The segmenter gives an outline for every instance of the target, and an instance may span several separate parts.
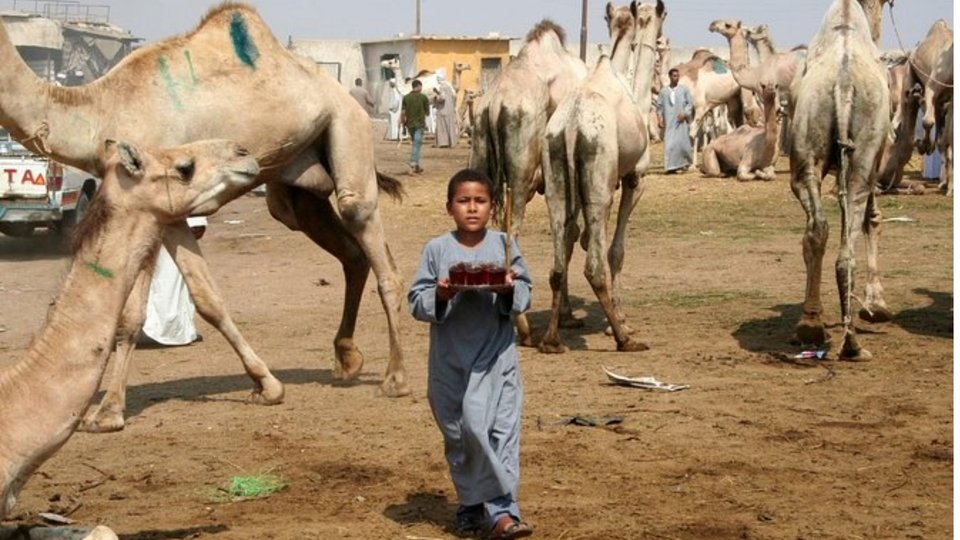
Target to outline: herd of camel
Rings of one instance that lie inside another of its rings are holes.
[[[360,372],[364,359],[352,338],[368,271],[373,270],[389,327],[390,358],[380,392],[393,397],[410,394],[399,341],[403,283],[386,243],[378,205],[379,193],[402,197],[401,184],[377,170],[365,113],[341,85],[311,63],[286,51],[252,7],[228,1],[209,12],[194,31],[137,50],[96,82],[80,87],[57,87],[39,79],[21,58],[0,24],[0,123],[30,149],[103,178],[102,187],[77,233],[70,271],[40,333],[22,360],[0,370],[0,520],[9,513],[23,484],[76,430],[107,431],[122,429],[126,375],[144,313],[153,260],[162,241],[180,267],[201,316],[220,331],[235,349],[255,387],[251,400],[265,404],[281,403],[285,390],[233,323],[184,217],[208,214],[262,182],[266,184],[269,213],[291,229],[300,231],[341,261],[346,283],[342,317],[334,342],[336,377],[350,380]],[[876,46],[883,0],[834,0],[817,32],[802,54],[767,49],[758,66],[750,66],[746,41],[770,43],[764,28],[742,29],[739,21],[717,21],[709,28],[730,40],[733,92],[758,96],[763,126],[739,128],[740,162],[728,164],[727,143],[718,138],[705,148],[703,168],[719,173],[723,168],[768,177],[782,115],[788,119],[791,188],[808,215],[802,246],[808,279],[802,317],[795,332],[802,343],[822,346],[827,341],[819,291],[828,230],[821,199],[821,181],[828,172],[836,173],[841,214],[841,248],[836,265],[843,330],[839,358],[865,361],[871,354],[858,343],[851,313],[855,242],[862,230],[867,236],[867,284],[860,316],[875,321],[889,320],[877,266],[879,211],[876,202],[878,184],[889,186],[905,145],[909,152],[920,102],[925,103],[926,146],[933,144],[932,127],[940,127],[940,145],[950,167],[952,130],[952,33],[941,20],[917,49],[889,71]],[[533,27],[517,57],[475,103],[470,166],[486,171],[509,190],[515,235],[521,228],[526,203],[539,191],[545,195],[554,243],[551,318],[538,348],[545,353],[565,352],[558,328],[574,324],[567,296],[567,268],[577,241],[587,251],[585,274],[605,313],[619,351],[639,351],[647,346],[633,337],[618,300],[628,218],[644,192],[650,160],[651,102],[666,43],[661,31],[667,12],[664,1],[605,7],[611,46],[591,69],[567,50],[563,30],[547,19]],[[683,69],[683,77],[706,85],[696,91],[698,123],[711,106],[729,102],[713,97],[706,84],[716,69]],[[90,407],[115,347],[115,370],[100,406]],[[92,531],[61,531],[62,536],[99,540],[116,537],[100,526]],[[607,223],[618,192],[620,197],[612,240],[607,244]],[[518,318],[519,340],[533,344],[528,322]]]

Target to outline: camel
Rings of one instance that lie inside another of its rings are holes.
[[[463,101],[460,107],[458,126],[460,131],[460,136],[471,136],[475,125],[475,117],[474,108],[476,100],[482,95],[482,91],[465,90]]]
[[[554,264],[551,272],[552,308],[550,322],[538,349],[545,353],[563,353],[568,349],[560,340],[559,329],[562,295],[573,245],[580,234],[577,223],[581,211],[586,225],[580,241],[587,253],[584,273],[604,311],[619,351],[641,351],[649,348],[646,344],[630,337],[619,302],[619,279],[623,264],[628,219],[645,189],[644,175],[650,163],[650,148],[647,137],[652,89],[650,82],[655,69],[656,45],[666,13],[662,0],[657,0],[656,5],[631,3],[629,7],[633,26],[631,43],[623,38],[613,41],[611,56],[602,56],[593,71],[578,89],[564,100],[547,125],[542,161],[546,188],[545,192],[554,246]],[[616,228],[608,250],[607,241],[607,223],[618,185],[621,192]],[[635,49],[632,82],[622,78],[627,72],[631,49]],[[612,35],[618,19],[607,20]]]
[[[742,126],[732,133],[720,137],[704,148],[701,170],[705,176],[722,176],[734,173],[741,182],[755,179],[770,180],[776,179],[774,167],[779,151],[781,116],[777,83],[769,81],[760,84],[762,101],[765,113],[765,124],[763,128]]]
[[[877,178],[877,186],[885,192],[896,192],[902,181],[904,168],[914,153],[916,123],[924,90],[919,83],[913,83],[909,90],[904,87],[913,80],[906,67],[906,62],[889,70],[890,82],[890,93],[891,101],[900,103],[897,107],[892,107],[891,123],[892,137],[888,136],[889,144],[885,145],[881,158]],[[898,81],[898,74],[890,72],[898,67],[902,67],[904,78]]]
[[[255,186],[259,168],[256,159],[235,143],[222,140],[207,140],[164,150],[149,151],[129,143],[108,141],[100,157],[102,184],[76,236],[73,260],[58,297],[49,310],[45,324],[21,361],[0,370],[0,520],[10,513],[23,486],[37,468],[63,446],[72,435],[101,382],[124,305],[143,267],[153,263],[165,225],[181,221],[189,214],[208,214]],[[89,538],[117,538],[103,532],[90,534]]]
[[[105,169],[96,140],[129,140],[155,148],[205,138],[230,137],[252,151],[262,167],[258,181],[267,183],[267,205],[271,215],[293,230],[299,230],[342,262],[345,280],[343,314],[334,339],[335,377],[348,380],[358,375],[364,358],[352,339],[369,268],[374,270],[389,329],[390,357],[380,392],[391,397],[410,394],[400,348],[400,311],[403,294],[402,282],[385,240],[377,201],[381,190],[397,196],[402,192],[398,181],[376,172],[366,113],[350,97],[344,87],[317,66],[285,50],[252,7],[228,1],[209,11],[195,31],[138,49],[98,80],[81,87],[57,87],[40,80],[18,55],[4,27],[0,24],[0,57],[6,67],[0,75],[0,123],[32,150],[97,175]],[[223,334],[240,357],[255,386],[251,400],[269,405],[283,400],[283,387],[244,339],[228,314],[204,258],[184,221],[166,227],[164,241],[184,276],[200,314]],[[133,291],[125,317],[137,320],[121,323],[114,379],[92,424],[111,430],[123,425],[121,396],[134,339],[144,314],[149,276],[143,276]]]
[[[924,133],[918,149],[925,154],[932,152],[936,143],[934,139],[934,127],[943,125],[945,112],[944,105],[952,98],[953,74],[953,32],[944,20],[940,19],[933,24],[924,39],[909,56],[910,71],[914,79],[922,85],[924,90],[923,99],[924,114],[922,122]]]
[[[877,164],[890,126],[887,75],[871,33],[871,25],[857,0],[834,0],[823,20],[821,28],[810,43],[806,65],[796,85],[790,157],[792,190],[808,216],[803,241],[803,250],[807,279],[801,319],[796,328],[800,343],[821,345],[826,342],[820,295],[822,261],[827,242],[828,226],[820,195],[822,178],[829,170],[836,170],[841,222],[840,252],[836,264],[836,276],[840,297],[843,337],[839,358],[847,360],[868,360],[873,356],[858,343],[851,313],[855,268],[854,245],[861,230],[868,236],[868,277],[863,309],[875,316],[889,318],[876,268],[876,259],[880,220],[874,190]]]
[[[461,88],[461,80],[462,72],[468,70],[472,69],[470,63],[455,62],[453,70],[452,86],[455,91],[458,95]]]
[[[433,94],[431,93],[439,88],[439,81],[436,73],[428,70],[421,70],[417,75],[412,78],[405,77],[402,72],[399,58],[394,58],[381,61],[381,67],[392,71],[392,77],[396,80],[397,88],[405,95],[412,91],[411,80],[416,79],[422,83],[422,94],[429,96]]]
[[[706,117],[711,114],[714,108],[726,105],[728,117],[733,118],[733,124],[737,126],[747,123],[753,125],[761,115],[752,93],[744,93],[730,71],[728,63],[705,48],[695,51],[690,61],[673,67],[678,69],[680,77],[679,84],[684,85],[689,89],[694,100],[694,118],[691,124],[691,136],[693,140],[694,166],[697,166],[699,142]]]
[[[522,229],[526,203],[544,189],[540,170],[542,138],[548,119],[554,112],[558,104],[586,75],[586,67],[582,61],[567,50],[564,30],[549,19],[543,19],[527,34],[524,45],[515,59],[504,68],[475,106],[476,122],[472,135],[470,167],[486,172],[497,184],[510,190],[512,220],[510,234],[516,239]],[[525,315],[521,314],[516,319],[519,341],[524,346],[533,346],[530,326]],[[572,325],[578,324],[569,308],[565,311],[565,321]]]
[[[946,111],[943,126],[939,139],[939,149],[942,159],[939,189],[944,192],[946,196],[952,196],[953,172],[953,107],[952,100],[945,105]]]

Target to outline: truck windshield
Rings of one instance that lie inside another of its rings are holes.
[[[0,157],[5,156],[28,156],[34,155],[19,142],[12,138],[8,131],[4,129],[0,129]]]

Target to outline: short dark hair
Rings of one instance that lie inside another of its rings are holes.
[[[501,206],[500,201],[500,191],[491,178],[484,172],[468,168],[459,171],[452,176],[448,183],[447,192],[447,204],[451,203],[458,188],[461,184],[472,182],[480,183],[486,186],[490,195],[494,207],[498,208]]]
[[[362,86],[362,79],[360,78],[356,78],[355,81],[355,85],[358,86]]]
[[[418,79],[414,79],[412,83],[412,87],[415,88],[423,87],[422,86],[422,82]]]
[[[668,71],[668,75],[672,75],[674,73],[680,74],[678,68],[672,68]]]

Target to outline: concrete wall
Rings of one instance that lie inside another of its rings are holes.
[[[288,49],[318,64],[343,85],[348,88],[352,87],[356,78],[363,79],[365,86],[370,90],[368,78],[364,65],[364,59],[360,42],[356,41],[342,40],[291,39]]]

